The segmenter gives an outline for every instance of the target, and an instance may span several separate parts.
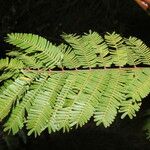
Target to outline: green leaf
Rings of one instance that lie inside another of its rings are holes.
[[[4,124],[4,131],[9,131],[16,135],[25,125],[29,135],[34,134],[35,136],[40,135],[47,128],[49,133],[63,130],[62,132],[69,131],[75,127],[80,127],[84,125],[93,117],[96,125],[104,125],[104,127],[109,127],[113,122],[118,114],[121,113],[121,118],[123,119],[127,116],[131,119],[136,116],[137,111],[139,111],[143,100],[150,92],[150,71],[149,67],[150,61],[150,52],[148,47],[139,39],[132,37],[128,39],[114,32],[112,34],[106,33],[103,37],[95,32],[90,31],[79,36],[71,34],[67,35],[63,35],[65,42],[58,46],[54,45],[44,38],[33,34],[26,34],[15,33],[9,34],[5,41],[18,47],[18,48],[8,52],[6,58],[0,60],[0,66],[1,74],[0,79],[1,83],[0,92],[0,120],[2,120]],[[149,135],[149,129],[147,125],[146,127]]]

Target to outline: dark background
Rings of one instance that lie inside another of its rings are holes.
[[[115,31],[126,37],[135,36],[143,40],[146,44],[150,46],[150,17],[142,10],[137,6],[133,0],[0,0],[0,45],[1,43],[0,52],[0,57],[5,57],[5,52],[9,47],[3,40],[7,33],[18,32],[34,33],[42,36],[55,43],[59,44],[61,41],[60,35],[64,32],[69,33],[77,33],[81,34],[89,30],[96,31],[102,35],[106,32],[111,32]],[[115,122],[110,128],[106,129],[102,127],[96,127],[92,120],[82,128],[64,134],[60,132],[49,135],[46,132],[36,139],[32,136],[27,138],[25,135],[26,131],[15,136],[8,136],[0,132],[0,150],[14,149],[23,150],[31,149],[35,150],[39,149],[44,150],[48,149],[53,150],[84,150],[90,150],[150,150],[150,143],[145,139],[145,135],[142,130],[143,116],[142,118],[143,111],[149,107],[148,96],[144,101],[141,110],[138,114],[138,117],[132,120],[128,119],[122,120],[118,117]]]

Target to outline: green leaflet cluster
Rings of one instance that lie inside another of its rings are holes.
[[[68,131],[74,127],[83,126],[92,116],[97,125],[103,124],[106,128],[111,125],[118,113],[122,113],[121,118],[128,116],[132,119],[140,108],[142,99],[150,93],[150,69],[147,67],[138,67],[142,64],[149,66],[150,62],[150,52],[148,47],[140,40],[133,37],[126,39],[115,33],[107,33],[103,38],[97,32],[90,32],[81,36],[73,35],[62,35],[66,43],[58,46],[54,45],[45,39],[39,36],[31,34],[24,34],[16,33],[9,34],[5,41],[16,46],[14,50],[7,53],[7,58],[0,60],[0,67],[1,73],[0,80],[2,84],[0,91],[0,120],[2,120],[7,116],[8,116],[4,125],[4,131],[12,131],[13,134],[17,133],[25,124],[29,131],[28,134],[40,135],[43,130],[48,129],[49,133],[61,130]]]

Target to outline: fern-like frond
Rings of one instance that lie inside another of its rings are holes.
[[[38,60],[42,62],[46,67],[52,68],[59,64],[63,57],[63,55],[59,49],[59,48],[53,45],[49,41],[44,38],[37,35],[32,34],[20,33],[11,33],[13,34],[8,34],[8,38],[7,36],[6,41],[7,42],[16,46],[24,50],[26,54],[31,53],[38,53],[35,56]]]
[[[97,61],[95,52],[93,51],[92,50],[88,43],[87,42],[84,37],[77,36],[72,34],[68,35],[63,35],[63,37],[69,44],[74,50],[74,52],[78,60],[78,61],[83,68],[91,67],[95,67],[96,65],[96,61]]]
[[[24,67],[24,63],[23,65],[22,61],[20,61],[17,59],[10,59],[9,65],[8,65],[7,69],[15,70],[18,69],[22,69]]]
[[[64,116],[65,118],[65,113],[60,119],[59,113],[65,104],[66,98],[67,100],[67,95],[68,95],[70,91],[71,93],[71,88],[72,88],[76,79],[77,78],[72,78],[72,76],[68,76],[68,74],[64,75],[66,76],[65,79],[66,77],[65,81],[66,80],[64,83],[64,85],[59,93],[59,94],[56,99],[55,102],[54,109],[53,107],[53,112],[50,118],[48,123],[48,127],[49,133],[52,131],[56,131],[60,129],[60,123],[61,119],[65,119]],[[57,118],[59,119],[56,119]]]
[[[114,120],[117,114],[117,111],[119,108],[121,100],[122,102],[125,98],[125,88],[126,76],[127,76],[126,72],[118,71],[110,71],[107,75],[107,77],[104,77],[104,80],[102,84],[105,87],[100,89],[102,90],[99,99],[99,103],[96,107],[96,109],[94,117],[97,124],[98,125],[102,123],[103,123],[105,127],[111,126],[110,125]]]
[[[4,83],[0,88],[0,93],[4,93],[2,92],[5,91],[7,87],[11,84],[12,84],[13,80],[10,79],[4,82]]]
[[[5,125],[4,131],[10,131],[8,132],[12,131],[15,134],[23,127],[26,120],[25,117],[25,111],[29,111],[29,109],[31,105],[31,103],[33,103],[34,98],[36,94],[37,93],[38,93],[40,85],[41,86],[42,86],[41,84],[36,86],[36,90],[32,90],[33,86],[35,87],[36,83],[34,81],[34,85],[33,83],[29,88],[30,90],[26,93],[21,102],[17,103],[16,107],[14,107],[10,116],[6,124]],[[26,81],[30,85],[38,76],[39,75],[28,73],[30,74],[25,74],[28,76],[26,77],[21,77],[21,79]]]
[[[32,102],[32,107],[28,113],[29,113],[28,115],[27,128],[30,129],[29,135],[33,132],[36,134],[34,135],[38,134],[39,135],[45,128],[49,122],[51,115],[53,111],[52,111],[54,107],[55,103],[58,93],[61,88],[63,84],[64,76],[59,75],[55,74],[57,75],[52,75],[52,77],[48,79],[47,75],[46,77],[45,75],[44,83],[41,87],[41,88],[38,92],[38,93],[35,97],[36,101]]]
[[[1,71],[0,80],[1,83],[3,80],[6,80],[12,77],[13,77],[19,73],[19,71],[17,70],[24,68],[24,64],[22,63],[23,62],[17,59],[11,58],[10,61],[7,57],[6,59],[2,59],[2,65],[0,66],[4,69]],[[6,63],[3,63],[4,62]]]
[[[144,64],[150,65],[150,48],[145,45],[141,40],[134,37],[130,37],[130,38],[126,40],[127,45],[128,45],[130,50],[128,51],[132,51],[132,56],[134,56],[133,58],[137,57],[136,58],[137,61],[138,59],[138,61],[143,63]]]
[[[0,120],[2,120],[10,111],[13,104],[14,106],[16,102],[17,104],[21,98],[28,88],[28,82],[25,80],[23,80],[19,78],[17,79],[4,90],[3,91],[0,95]]]
[[[136,111],[139,111],[141,104],[142,99],[148,95],[150,90],[150,70],[148,69],[137,69],[131,72],[133,73],[131,75],[134,77],[132,78],[126,82],[127,86],[126,88],[127,88],[128,93],[126,95],[126,101],[122,101],[121,106],[119,112],[123,113],[122,116],[123,119],[125,116],[129,116],[130,120],[131,119],[136,116]]]
[[[112,48],[120,47],[121,46],[123,42],[123,38],[118,34],[117,35],[114,31],[112,34],[107,32],[104,37],[105,37],[105,39],[109,47],[110,46]]]
[[[17,57],[17,58],[23,62],[23,63],[26,67],[35,68],[42,68],[42,64],[41,61],[37,61],[36,57],[34,56],[30,56],[23,54],[22,54]]]
[[[33,99],[26,99],[26,97],[29,96],[30,92],[27,93],[29,94],[25,94],[28,96],[25,96],[25,97],[22,102],[17,105],[12,111],[12,113],[10,117],[5,125],[4,131],[10,131],[8,132],[12,131],[13,134],[15,134],[21,129],[22,129],[26,120],[25,117],[25,113],[26,109],[29,109],[31,104],[31,100]]]
[[[4,58],[6,59],[0,59],[0,70],[1,70],[7,67],[9,62],[9,58]]]
[[[7,56],[14,57],[19,60],[23,62],[21,63],[23,63],[25,67],[34,68],[42,68],[43,63],[42,65],[41,61],[38,61],[34,55],[31,56],[23,53],[23,52],[15,50],[13,51],[11,51],[7,53]]]
[[[141,103],[133,102],[133,101],[131,98],[130,100],[124,101],[122,101],[121,105],[119,106],[121,106],[119,110],[120,113],[124,113],[121,115],[122,120],[123,119],[127,116],[131,119],[136,116],[136,112],[139,111]]]
[[[90,71],[86,73],[85,72],[78,75],[80,76],[78,77],[75,85],[73,89],[74,90],[79,92],[75,95],[74,96],[74,102],[72,106],[72,109],[70,117],[71,126],[75,125],[80,127],[84,125],[90,119],[94,112],[94,107],[92,105],[92,100],[94,101],[93,94],[95,93],[92,93],[95,88],[94,79],[94,74]],[[91,87],[88,86],[91,84]],[[92,96],[92,99],[91,98]]]
[[[117,66],[125,66],[123,65],[127,64],[127,53],[126,48],[123,44],[124,40],[123,39],[120,35],[115,33],[114,31],[112,34],[108,33],[105,35],[105,39],[107,43],[110,48],[110,55],[111,53],[113,63]]]
[[[85,42],[86,40],[87,44],[91,51],[94,51],[97,57],[97,62],[96,62],[99,67],[110,67],[112,63],[111,59],[112,61],[112,59],[109,53],[108,45],[106,43],[102,37],[102,35],[101,37],[98,33],[90,31],[89,34],[85,34],[85,35],[81,37],[84,39]]]
[[[138,69],[140,70],[136,69],[138,70],[133,71],[133,79],[129,83],[128,87],[129,85],[129,89],[127,90],[131,91],[127,94],[127,99],[131,98],[133,101],[137,102],[141,102],[142,98],[146,97],[149,93],[150,87],[150,70],[148,69]]]
[[[77,58],[72,48],[72,47],[69,46],[64,44],[61,44],[59,47],[63,53],[64,55],[62,62],[59,67],[65,67],[71,69],[77,68],[80,67],[80,63],[79,63]]]
[[[13,70],[11,71],[6,71],[2,74],[1,74],[0,78],[0,82],[2,82],[4,80],[11,78],[15,73],[15,71]]]
[[[92,116],[97,125],[101,124],[105,127],[109,127],[115,119],[118,113],[121,113],[121,117],[122,119],[128,115],[131,119],[136,116],[136,112],[139,111],[142,101],[150,92],[150,71],[149,67],[150,59],[150,53],[149,49],[141,40],[134,38],[124,38],[120,35],[113,32],[112,34],[106,33],[104,37],[100,36],[97,32],[88,32],[90,33],[79,36],[71,34],[69,35],[62,35],[67,44],[54,45],[45,39],[39,36],[31,34],[8,34],[6,41],[11,44],[12,44],[20,48],[7,52],[7,59],[0,59],[0,66],[1,74],[0,79],[1,83],[0,92],[0,120],[3,120],[7,115],[8,117],[4,125],[4,131],[9,131],[15,134],[26,125],[26,128],[29,130],[28,135],[34,134],[36,136],[41,134],[46,129],[48,129],[49,133],[61,130],[68,131],[74,127],[82,127]]]

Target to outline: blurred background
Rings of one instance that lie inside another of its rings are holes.
[[[90,30],[95,31],[102,35],[106,32],[111,32],[115,31],[125,37],[135,36],[141,39],[150,47],[150,17],[132,0],[0,0],[0,45],[1,43],[0,52],[0,58],[5,57],[5,51],[11,47],[4,42],[7,33],[13,32],[32,33],[40,35],[55,43],[59,44],[63,40],[59,37],[63,32],[68,33],[75,33],[82,34]],[[142,130],[142,125],[143,119],[142,115],[144,110],[150,107],[148,96],[144,101],[141,111],[137,115],[138,117],[132,120],[126,119],[122,120],[118,117],[115,122],[110,128],[106,129],[102,127],[96,127],[92,120],[82,128],[64,134],[60,132],[49,135],[45,132],[39,138],[29,137],[26,136],[26,131],[22,130],[17,136],[8,135],[2,132],[2,128],[0,125],[0,150],[35,150],[39,149],[48,150],[84,150],[121,150],[150,150],[150,142],[146,140],[144,132]]]

